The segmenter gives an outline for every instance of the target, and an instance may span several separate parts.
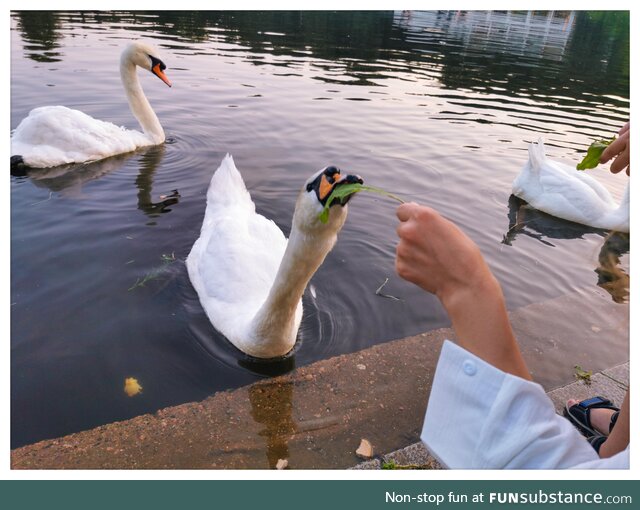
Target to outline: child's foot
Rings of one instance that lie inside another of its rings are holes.
[[[607,436],[615,423],[614,414],[617,417],[618,410],[613,408],[596,407],[589,410],[589,417],[591,428],[601,435]],[[568,409],[580,403],[580,401],[573,399],[567,400],[567,407]]]
[[[609,400],[599,396],[596,396],[591,398],[580,401],[573,399],[567,401],[564,411],[564,416],[571,421],[574,426],[586,437],[608,435],[613,426],[618,415],[619,409]]]

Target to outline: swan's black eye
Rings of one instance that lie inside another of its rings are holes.
[[[321,181],[323,177],[327,173],[323,172],[318,175],[315,179],[306,185],[306,189],[308,193],[309,192],[316,190],[316,191],[319,189]]]

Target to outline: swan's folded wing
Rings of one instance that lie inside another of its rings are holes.
[[[616,207],[616,204],[608,190],[597,180],[586,172],[576,170],[576,168],[563,163],[547,159],[546,162],[555,170],[564,172],[571,180],[577,180],[591,189],[601,201],[605,203],[606,206]]]
[[[568,180],[564,175],[547,172],[539,178],[544,191],[532,205],[536,208],[567,220],[590,224],[611,209],[610,201],[603,202],[598,192],[588,183],[580,179],[574,179]]]
[[[190,278],[199,296],[201,303],[213,325],[227,337],[232,338],[237,327],[247,324],[254,316],[266,298],[275,278],[286,247],[287,241],[280,229],[271,221],[258,214],[247,214],[243,208],[230,208],[222,214],[209,216],[207,229],[203,227],[202,236],[196,241],[187,260],[187,265]]]

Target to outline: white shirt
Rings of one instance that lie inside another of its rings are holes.
[[[556,414],[553,404],[540,385],[502,371],[448,340],[444,344],[436,370],[421,437],[428,450],[444,466],[450,468],[491,469],[556,469],[560,468],[593,469],[629,469],[629,448],[610,458],[602,459],[568,420]]]

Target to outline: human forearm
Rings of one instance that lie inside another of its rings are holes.
[[[522,358],[508,319],[501,288],[489,269],[477,245],[456,226],[432,209],[414,204],[403,204],[398,209],[398,217],[401,222],[397,230],[400,240],[396,252],[396,270],[401,277],[436,295],[444,306],[452,321],[461,346],[502,370],[529,380],[530,375]]]
[[[496,367],[504,371],[528,380],[532,379],[522,356],[514,336],[508,317],[502,292],[499,284],[492,274],[488,273],[485,277],[472,285],[458,289],[444,296],[439,296],[443,305],[451,319],[460,346]]]

